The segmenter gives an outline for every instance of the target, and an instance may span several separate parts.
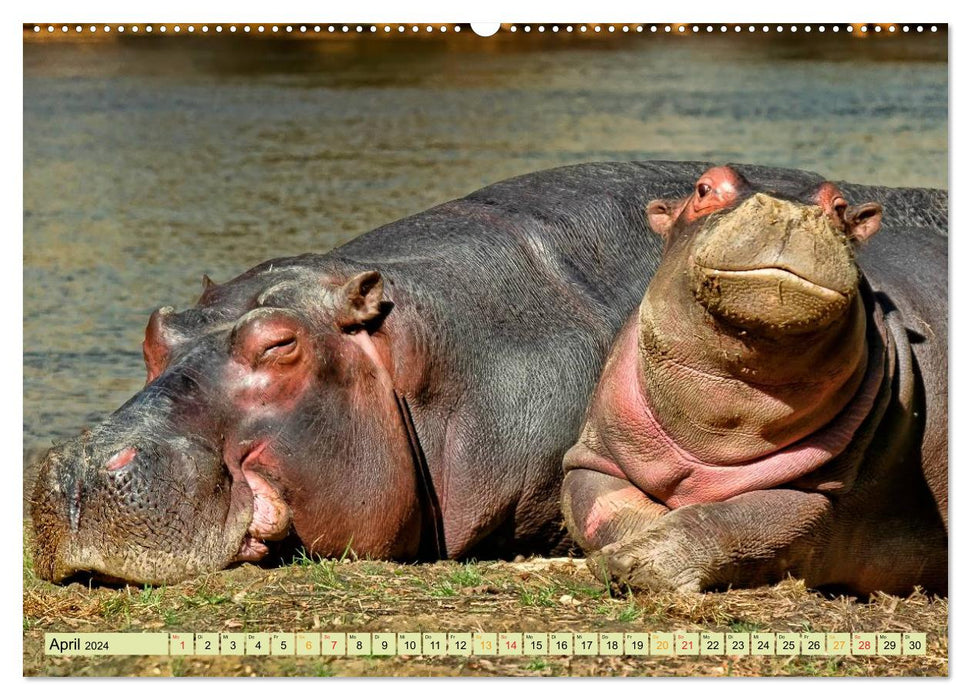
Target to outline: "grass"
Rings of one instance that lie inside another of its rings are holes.
[[[458,592],[451,582],[446,580],[446,581],[437,581],[429,590],[430,595],[441,598],[452,597],[458,595]]]
[[[519,599],[521,605],[528,607],[553,607],[557,604],[555,598],[558,588],[556,585],[537,588],[521,585]]]
[[[632,600],[630,600],[627,605],[618,612],[614,619],[621,622],[634,622],[642,616],[643,612],[639,606]]]
[[[319,589],[343,589],[344,583],[338,573],[338,565],[347,561],[347,557],[350,546],[349,545],[340,559],[321,559],[308,555],[302,548],[297,554],[294,560],[293,565],[305,568],[314,584]]]
[[[330,663],[317,662],[311,665],[310,671],[309,675],[316,677],[333,677],[337,675],[335,670]]]
[[[459,587],[474,587],[482,584],[483,578],[481,573],[474,562],[462,564],[455,572],[449,574],[450,582]]]
[[[23,599],[24,671],[25,675],[242,676],[572,675],[831,676],[948,675],[948,600],[917,593],[905,598],[877,595],[867,600],[823,596],[792,580],[768,588],[697,595],[631,593],[616,598],[578,562],[564,559],[509,562],[443,562],[421,565],[356,560],[350,555],[331,561],[298,556],[291,565],[271,570],[247,565],[166,587],[89,587],[76,583],[59,587],[39,580],[25,569]],[[606,657],[315,657],[48,657],[43,654],[43,633],[54,631],[373,631],[581,631],[600,632],[700,630],[729,631],[806,631],[922,631],[928,634],[928,655],[905,657]]]
[[[546,669],[550,666],[546,661],[541,658],[536,658],[528,662],[523,668],[528,671],[541,671]]]
[[[492,586],[483,576],[479,566],[474,561],[456,565],[454,569],[447,572],[434,581],[427,583],[419,577],[409,576],[410,580],[420,586],[425,587],[431,597],[442,598],[449,598],[488,590]],[[380,574],[379,569],[374,572]]]
[[[123,620],[126,626],[131,626],[133,618],[137,618],[142,615],[148,615],[153,616],[158,614],[169,615],[174,612],[170,609],[162,609],[163,589],[147,586],[143,588],[126,587],[116,596],[104,598],[100,604],[101,611],[106,619]]]
[[[190,607],[218,606],[231,600],[231,596],[226,592],[212,590],[207,587],[204,587],[192,594],[184,595],[181,597],[184,604]]]

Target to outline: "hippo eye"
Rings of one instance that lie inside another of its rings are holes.
[[[286,336],[275,341],[271,344],[265,347],[261,353],[259,358],[261,362],[276,360],[278,361],[287,359],[295,352],[297,345],[297,340],[296,336]]]
[[[703,198],[712,190],[711,186],[706,183],[699,183],[697,186],[697,191],[699,198]]]

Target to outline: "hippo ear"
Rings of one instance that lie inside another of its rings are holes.
[[[218,285],[205,273],[202,278],[202,282],[203,290],[196,304],[202,304],[206,302],[210,294]]]
[[[354,332],[361,329],[374,333],[394,306],[392,302],[383,299],[383,279],[378,271],[367,271],[353,277],[341,288],[337,321],[339,326],[346,332]]]
[[[143,342],[143,356],[147,372],[147,384],[151,383],[163,372],[168,363],[174,347],[178,340],[178,334],[169,326],[169,320],[175,311],[173,307],[167,306],[156,310],[151,316],[145,332],[145,338]]]
[[[646,210],[648,224],[653,231],[665,238],[669,236],[674,223],[684,206],[684,200],[662,199],[655,199],[648,203]]]
[[[845,210],[844,217],[847,233],[852,240],[862,242],[876,233],[880,228],[882,217],[882,207],[879,203],[870,202],[850,207]]]

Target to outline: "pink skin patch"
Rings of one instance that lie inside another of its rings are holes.
[[[385,362],[381,357],[370,335],[367,332],[361,331],[349,335],[348,338],[356,345],[357,345],[378,371],[378,379],[386,390],[390,392],[394,392],[394,387],[393,382]]]
[[[588,540],[593,541],[597,532],[601,526],[612,521],[620,511],[634,507],[644,502],[645,498],[643,492],[635,486],[631,486],[601,494],[595,500],[586,517],[584,527],[584,535]]]
[[[847,203],[839,189],[831,183],[825,182],[820,187],[815,196],[815,200],[832,219],[836,225],[842,229],[844,225],[842,218],[836,210],[837,206],[847,207]]]
[[[723,501],[746,492],[776,487],[808,476],[845,450],[872,408],[884,379],[885,348],[872,348],[867,373],[857,394],[836,418],[823,429],[786,448],[762,457],[731,465],[708,464],[685,451],[668,436],[656,418],[644,391],[637,351],[637,324],[630,323],[622,332],[617,344],[618,352],[607,364],[590,413],[602,444],[589,446],[579,443],[568,452],[564,461],[568,468],[584,468],[627,479],[644,493],[672,508],[699,503]],[[602,507],[605,514],[614,503],[608,499]],[[593,525],[602,524],[602,516],[597,515]],[[588,517],[585,530],[590,533],[592,525]]]
[[[648,222],[652,230],[666,238],[670,235],[675,222],[679,220],[690,223],[715,212],[733,205],[737,201],[742,184],[738,176],[730,167],[720,166],[708,170],[698,180],[691,195],[675,200],[655,200],[649,203],[647,210]]]
[[[233,489],[239,493],[237,508],[245,507],[247,501],[251,502],[252,514],[248,528],[235,558],[239,561],[258,561],[269,553],[269,549],[264,542],[282,539],[290,530],[292,515],[289,507],[280,492],[258,468],[273,469],[272,460],[267,441],[247,445],[240,444],[241,453],[226,456],[225,461],[238,488]]]
[[[242,473],[252,493],[253,499],[253,517],[248,532],[252,537],[263,540],[270,540],[282,538],[288,531],[291,517],[289,508],[279,491],[261,474],[254,470],[259,466],[271,466],[266,463],[268,442],[264,441],[256,445],[246,456],[241,466]]]
[[[251,562],[257,562],[264,558],[269,552],[269,548],[262,542],[247,534],[244,539],[236,558],[238,561]]]
[[[131,462],[137,454],[137,449],[133,447],[129,447],[120,451],[108,460],[105,466],[108,471],[116,471],[122,468]]]
[[[739,184],[738,176],[730,167],[722,166],[709,169],[696,183],[695,192],[689,197],[682,214],[687,222],[692,222],[715,211],[725,208],[734,204],[738,196]]]
[[[308,342],[305,329],[296,320],[284,313],[254,315],[237,329],[232,350],[232,361],[227,364],[222,382],[232,393],[232,402],[239,410],[248,414],[270,411],[290,411],[294,409],[313,382],[313,354],[306,349]]]
[[[244,475],[253,494],[253,518],[248,531],[251,536],[263,540],[279,539],[288,532],[290,521],[290,510],[283,498],[275,488],[269,484],[267,480],[255,472],[244,470]]]

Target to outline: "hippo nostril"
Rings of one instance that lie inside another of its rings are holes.
[[[108,460],[105,466],[108,471],[116,471],[122,468],[131,462],[137,454],[137,449],[133,447],[129,447],[120,451]]]

